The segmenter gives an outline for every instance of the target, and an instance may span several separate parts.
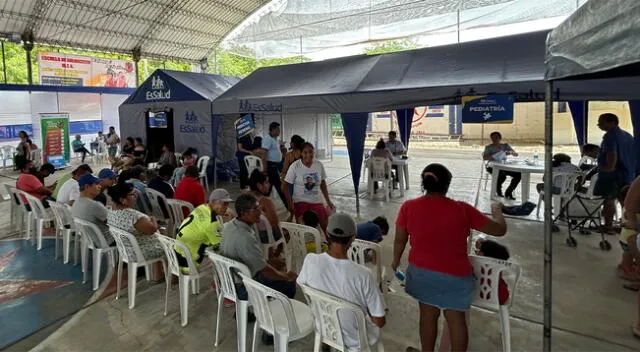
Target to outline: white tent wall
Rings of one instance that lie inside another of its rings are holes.
[[[30,95],[30,113],[29,120],[19,123],[31,123],[38,120],[38,115],[41,113],[68,112],[59,109],[58,93],[54,92],[32,92]],[[32,140],[39,148],[43,148],[43,142],[41,136],[41,129],[39,123],[33,123],[33,135]],[[71,134],[69,138],[73,138]]]

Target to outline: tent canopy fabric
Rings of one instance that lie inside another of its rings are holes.
[[[223,93],[235,84],[241,80],[237,77],[169,70],[159,69],[152,73],[135,91],[122,105],[169,101],[191,101],[206,100],[211,101]]]
[[[588,78],[633,76],[640,75],[640,42],[637,37],[640,33],[640,2],[625,0],[590,0],[550,33],[547,40],[546,67],[547,65],[546,79],[551,80],[567,78]]]
[[[213,104],[214,113],[222,114],[255,112],[296,113],[331,113],[384,111],[430,105],[459,104],[461,95],[496,94],[516,94],[518,101],[543,101],[545,89],[544,80],[545,68],[544,61],[546,49],[545,42],[548,33],[545,31],[451,45],[372,56],[363,55],[316,62],[260,68],[216,99]],[[630,93],[640,96],[640,83],[636,82],[598,80],[597,84],[586,84],[574,82],[563,82],[556,85],[556,98],[562,100],[627,100]]]

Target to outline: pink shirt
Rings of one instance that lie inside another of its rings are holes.
[[[44,186],[40,180],[34,175],[30,174],[21,174],[18,178],[16,184],[17,189],[21,190],[41,200],[45,198],[47,195],[34,192],[38,189]]]

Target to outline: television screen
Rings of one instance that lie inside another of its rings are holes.
[[[167,128],[167,116],[166,112],[162,111],[163,112],[149,112],[149,127],[152,128]]]

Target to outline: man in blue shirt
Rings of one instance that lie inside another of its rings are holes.
[[[605,201],[603,208],[603,214],[605,221],[605,232],[613,232],[612,222],[616,211],[615,202],[621,189],[632,182],[635,177],[636,163],[634,138],[627,132],[622,130],[619,126],[619,119],[615,114],[609,113],[600,115],[598,122],[598,127],[602,130],[606,132],[603,137],[599,155],[597,159],[598,167],[598,178],[594,190],[594,194],[604,197]]]
[[[357,225],[357,229],[356,238],[362,240],[377,243],[381,242],[383,240],[383,236],[387,235],[389,230],[389,225],[387,219],[381,216],[379,216],[374,219]]]
[[[282,151],[281,144],[278,140],[280,133],[280,124],[276,122],[272,122],[269,126],[269,135],[263,138],[261,147],[265,152],[263,158],[266,162],[267,168],[267,175],[270,183],[276,190],[282,201],[285,206],[288,204],[284,194],[281,189],[281,183],[280,174],[282,167]]]

